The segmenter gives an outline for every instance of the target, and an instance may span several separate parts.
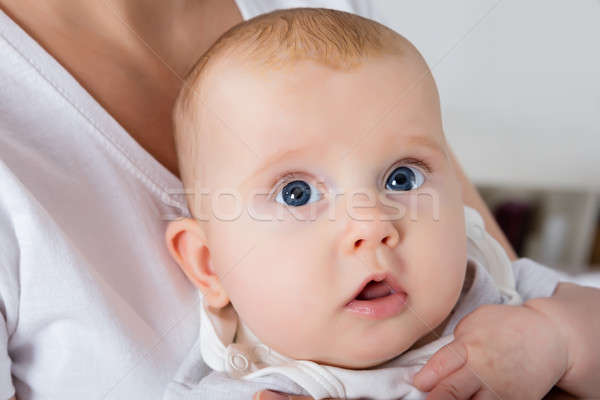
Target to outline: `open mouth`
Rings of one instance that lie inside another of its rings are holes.
[[[358,294],[355,298],[357,300],[371,300],[387,296],[396,293],[390,286],[386,281],[379,281],[371,280]]]
[[[407,299],[407,293],[402,289],[391,275],[385,274],[375,274],[366,278],[354,294],[346,304],[344,308],[354,313],[372,319],[383,319],[391,317],[400,313],[404,309]]]

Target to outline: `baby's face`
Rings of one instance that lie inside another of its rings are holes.
[[[266,344],[286,356],[350,368],[364,368],[384,362],[407,350],[415,341],[442,323],[457,301],[463,281],[466,264],[466,243],[463,210],[459,184],[445,150],[437,93],[434,83],[421,61],[390,56],[369,60],[350,72],[337,71],[308,61],[280,70],[261,71],[234,63],[221,63],[205,83],[198,153],[203,186],[217,201],[205,208],[210,263],[241,319]],[[225,194],[216,199],[217,193],[239,191],[238,201]]]

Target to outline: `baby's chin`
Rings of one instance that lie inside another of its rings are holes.
[[[377,342],[370,345],[356,346],[352,347],[352,350],[338,357],[327,360],[318,361],[319,363],[347,369],[366,369],[379,366],[400,356],[405,353],[426,345],[431,342],[441,337],[443,329],[449,319],[445,319],[437,328],[432,331],[415,334],[415,332],[403,332],[397,329],[394,334],[390,334],[386,337],[380,338]]]
[[[389,338],[395,338],[394,343],[389,343],[380,340],[377,345],[373,343],[369,344],[364,343],[364,345],[348,347],[346,351],[338,355],[329,355],[325,357],[310,359],[320,364],[349,369],[366,369],[379,366],[399,356],[413,348],[413,344],[417,342],[420,337],[415,337],[410,339],[405,336],[405,340],[398,341],[399,335],[390,335]]]
[[[311,360],[323,365],[325,365],[347,369],[361,370],[376,367],[394,359],[410,349],[410,345],[403,350],[392,352],[387,351],[385,354],[377,354],[380,352],[375,352],[347,355],[346,356],[330,360]]]

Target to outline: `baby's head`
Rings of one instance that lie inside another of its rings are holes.
[[[264,344],[289,357],[351,368],[371,367],[399,355],[444,321],[460,296],[466,268],[466,239],[461,192],[443,134],[437,89],[425,61],[407,40],[380,24],[352,14],[322,9],[293,9],[270,13],[240,24],[221,37],[191,71],[175,106],[176,141],[183,184],[192,194],[189,203],[194,218],[170,222],[166,237],[171,252],[191,281],[202,291],[206,304],[216,309],[233,305],[240,318]]]

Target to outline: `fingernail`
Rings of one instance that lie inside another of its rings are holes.
[[[413,385],[414,385],[421,389],[426,389],[434,384],[437,377],[435,373],[431,369],[427,369],[419,372],[413,379]]]
[[[254,400],[288,400],[289,396],[288,395],[277,392],[268,391],[264,391],[259,393],[254,396]]]

